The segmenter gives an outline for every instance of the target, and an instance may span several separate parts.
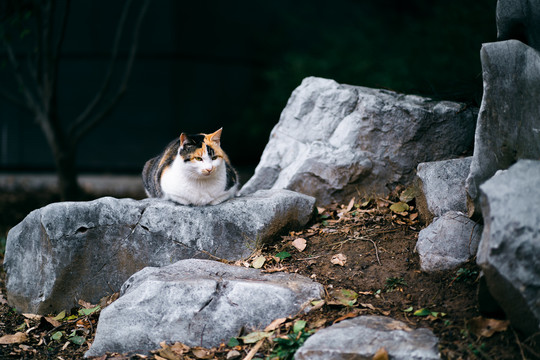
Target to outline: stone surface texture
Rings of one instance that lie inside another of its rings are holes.
[[[381,348],[385,348],[388,353],[388,358],[394,360],[417,360],[440,359],[438,348],[438,340],[429,329],[412,329],[402,322],[390,318],[379,316],[361,316],[356,318],[343,321],[319,331],[306,340],[304,344],[295,354],[295,360],[324,360],[373,359],[376,352]]]
[[[254,175],[241,190],[244,195],[260,189],[289,189],[316,197],[321,206],[335,201],[342,202],[360,194],[387,194],[395,185],[412,183],[418,163],[456,157],[472,145],[477,111],[458,103],[434,100],[417,96],[399,94],[394,92],[340,84],[332,80],[308,77],[293,92],[277,124],[271,132],[270,138]]]
[[[421,270],[428,272],[452,269],[468,260],[476,255],[482,232],[482,226],[471,220],[463,213],[454,211],[450,211],[437,218],[427,227],[420,231],[416,247],[420,260]]]
[[[533,0],[498,0],[496,12],[497,34],[497,39],[501,41],[514,39],[518,40],[540,51],[540,2]]]
[[[484,230],[478,252],[477,261],[483,271],[489,291],[505,312],[513,326],[530,335],[540,332],[540,322],[540,160],[521,160],[506,171],[502,171],[480,186],[482,210],[484,218]]]
[[[170,343],[181,342],[189,346],[214,347],[240,334],[243,328],[246,332],[262,330],[275,319],[295,315],[300,312],[309,310],[311,301],[319,299],[324,296],[323,286],[301,275],[284,273],[264,274],[259,270],[228,265],[216,261],[191,259],[180,261],[172,265],[160,268],[146,268],[135,274],[123,285],[120,298],[101,312],[94,342],[85,356],[95,356],[110,352],[129,352],[146,353],[159,347],[159,343],[163,341]]]
[[[438,217],[449,211],[456,211],[467,213],[467,194],[465,188],[465,182],[470,170],[471,157],[453,159],[419,164],[417,170],[419,194],[417,197],[417,206],[422,220],[426,223],[431,223],[434,217]]]
[[[260,245],[289,230],[302,228],[310,219],[314,211],[315,199],[295,192],[283,190],[260,191],[249,196],[237,198],[215,206],[194,207],[178,205],[172,202],[156,199],[137,201],[129,199],[102,198],[88,202],[68,202],[52,204],[32,212],[8,233],[4,264],[7,276],[7,296],[9,304],[23,312],[45,314],[54,313],[75,306],[80,298],[95,304],[102,297],[117,291],[127,278],[137,271],[147,266],[165,266],[182,259],[215,257],[230,260],[236,260],[247,257]]]
[[[483,44],[481,51],[481,59],[483,71],[484,92],[476,130],[474,152],[469,175],[466,182],[467,193],[470,199],[468,212],[470,216],[481,214],[481,208],[479,202],[479,186],[494,175],[497,170],[506,169],[519,159],[540,159],[540,95],[540,53],[532,48],[516,40],[510,40],[493,43]]]

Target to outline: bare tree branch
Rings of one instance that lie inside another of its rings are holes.
[[[2,37],[3,44],[6,49],[8,56],[9,61],[13,69],[15,78],[19,87],[23,93],[25,100],[25,105],[28,109],[36,114],[40,113],[41,111],[40,107],[37,101],[36,101],[32,92],[25,82],[22,74],[20,70],[20,65],[17,59],[12,47],[6,39]]]
[[[80,131],[76,130],[81,127],[89,118],[92,113],[101,102],[110,85],[114,70],[114,66],[117,60],[120,43],[125,26],[126,20],[133,0],[129,0],[125,2],[117,28],[113,45],[109,66],[100,90],[96,94],[94,98],[85,109],[75,120],[68,129],[68,134],[73,134]]]
[[[51,75],[52,61],[53,61],[51,51],[52,51],[53,19],[54,6],[52,0],[42,2],[43,9],[42,10],[42,21],[41,38],[43,54],[42,65],[43,67],[41,76],[42,75],[43,106],[47,114],[49,114],[51,110],[51,100],[53,97],[53,92]]]
[[[61,25],[59,35],[54,49],[53,56],[53,61],[54,67],[52,77],[56,82],[58,71],[60,50],[61,50],[65,36],[69,11],[70,10],[71,0],[66,0],[63,15],[62,13]]]
[[[119,101],[126,91],[128,81],[130,77],[134,61],[138,46],[140,30],[142,23],[148,9],[151,0],[145,0],[140,10],[133,33],[133,37],[128,60],[126,65],[121,84],[119,86],[116,94],[97,115],[88,120],[77,128],[73,135],[76,142],[87,132],[94,127],[105,118],[105,117]]]

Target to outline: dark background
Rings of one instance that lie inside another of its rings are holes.
[[[333,0],[213,1],[183,2],[176,0],[154,0],[143,24],[138,54],[126,95],[104,123],[83,140],[78,152],[78,168],[82,172],[138,173],[146,160],[160,152],[165,145],[183,131],[189,133],[212,132],[223,126],[222,145],[236,166],[254,167],[258,162],[269,135],[292,91],[308,76],[331,78],[337,82],[429,96],[437,99],[456,100],[479,105],[482,93],[482,81],[479,51],[482,43],[496,40],[495,12],[496,0],[383,0],[375,1]],[[67,123],[81,112],[100,86],[108,63],[117,21],[122,8],[121,1],[73,1],[61,58],[59,90],[60,117]],[[0,97],[0,169],[7,171],[54,171],[52,157],[41,131],[33,122],[30,114]],[[4,52],[0,52],[0,83],[17,91]],[[122,46],[122,59],[127,58],[128,41]]]

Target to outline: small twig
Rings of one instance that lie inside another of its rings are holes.
[[[373,240],[366,238],[360,237],[356,237],[351,240],[357,240],[368,241],[372,243],[374,247],[375,251],[376,258],[379,265],[382,266],[381,262],[380,261],[378,248],[376,244]]]
[[[202,253],[203,253],[208,256],[217,261],[228,264],[231,262],[225,259],[220,258],[214,255],[213,255],[207,251],[203,250],[198,250]]]
[[[520,353],[523,360],[526,360],[522,346],[518,336],[514,329],[512,327],[512,331],[515,337],[516,341],[517,344],[520,350]]]
[[[256,343],[247,355],[243,360],[251,360],[255,355],[262,345],[264,341],[267,338],[263,338]]]

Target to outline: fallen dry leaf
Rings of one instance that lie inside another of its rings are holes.
[[[345,255],[341,253],[334,255],[331,259],[331,263],[335,265],[344,266],[347,260],[347,259],[346,255]]]
[[[177,342],[171,346],[170,347],[172,351],[180,355],[184,354],[190,351],[190,347],[182,343],[178,342]]]
[[[192,353],[196,358],[201,359],[210,359],[214,358],[214,352],[203,348],[197,347],[192,350]]]
[[[94,305],[88,302],[81,299],[78,302],[79,305],[86,309],[91,309],[96,307],[96,305]]]
[[[314,306],[310,309],[310,311],[314,311],[320,309],[324,306],[325,302],[324,300],[315,300],[317,301],[312,301],[310,304]]]
[[[354,206],[355,200],[354,196],[350,201],[346,209],[346,212],[352,211],[351,210]]]
[[[263,330],[266,331],[271,331],[275,330],[288,319],[286,318],[279,318],[274,320]]]
[[[1,345],[14,344],[22,343],[28,340],[28,336],[25,333],[21,332],[17,332],[17,333],[10,335],[5,335],[1,337],[0,338],[0,343]]]
[[[354,311],[340,317],[335,320],[334,320],[333,324],[337,323],[344,320],[357,317],[360,313],[360,311]]]
[[[388,360],[389,358],[387,350],[383,347],[382,347],[375,353],[372,359],[373,360]]]
[[[303,238],[296,238],[292,243],[293,246],[300,252],[301,252],[305,249],[307,245],[307,241]]]
[[[252,267],[256,269],[261,269],[264,264],[266,260],[265,256],[261,255],[253,259],[252,263]]]
[[[54,327],[57,327],[61,325],[62,324],[61,322],[57,320],[52,317],[45,317],[45,320]]]
[[[330,292],[330,300],[326,303],[329,305],[354,306],[355,305],[358,297],[358,295],[355,291],[348,289],[336,289]]]
[[[367,308],[371,309],[372,310],[377,310],[372,304],[366,303],[360,303],[361,306]]]
[[[36,321],[40,321],[43,316],[41,315],[26,313],[21,314],[26,318],[32,320]]]
[[[509,324],[509,320],[500,320],[488,318],[484,318],[480,316],[473,318],[467,322],[470,331],[474,334],[479,337],[490,337],[496,332],[502,332],[507,330]]]
[[[232,350],[227,353],[227,357],[225,357],[229,360],[230,359],[236,359],[241,357],[241,353],[239,351],[235,350]]]
[[[393,322],[388,323],[385,327],[389,330],[402,330],[408,332],[412,331],[412,329],[405,324],[399,321],[395,320],[391,321]]]

